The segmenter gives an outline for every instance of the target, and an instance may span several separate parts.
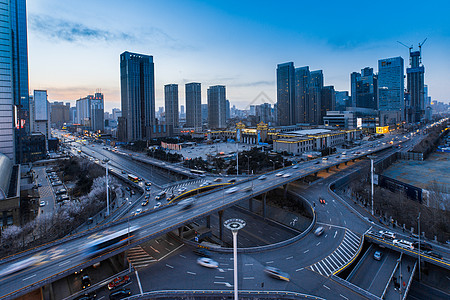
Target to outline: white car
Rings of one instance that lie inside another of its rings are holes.
[[[265,175],[260,175],[262,176],[258,177],[258,180],[264,180],[268,177]]]
[[[405,240],[401,240],[395,239],[397,240],[393,240],[393,244],[400,247],[411,250],[415,250],[414,249],[413,243]]]
[[[178,192],[181,193],[185,192],[187,189],[184,187],[182,187],[178,189]]]
[[[293,166],[293,169],[298,169],[299,167],[297,164]]]
[[[291,174],[289,173],[285,173],[287,174],[282,175],[282,178],[287,178],[291,176]]]
[[[278,173],[274,176],[280,177],[284,175],[284,173],[282,172]]]
[[[38,206],[42,207],[46,205],[45,201],[40,201],[40,205]]]
[[[157,202],[154,207],[154,209],[159,208],[161,205],[161,203],[159,202]]]
[[[137,215],[141,213],[142,212],[142,208],[138,208],[135,213],[135,215]]]
[[[230,194],[238,191],[240,189],[237,187],[233,187],[231,188],[226,190],[225,194],[226,192],[226,194]]]
[[[217,262],[210,258],[205,257],[201,257],[197,259],[197,263],[202,266],[210,268],[217,268],[219,264]]]

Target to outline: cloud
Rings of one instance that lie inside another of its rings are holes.
[[[230,86],[237,87],[255,87],[262,86],[275,85],[275,81],[254,81],[256,82],[251,82],[235,84],[231,84]]]
[[[31,30],[54,39],[70,42],[85,41],[99,41],[97,40],[110,41],[123,40],[130,41],[135,40],[134,36],[124,32],[114,32],[102,29],[87,26],[83,24],[43,15],[29,15],[29,26]]]

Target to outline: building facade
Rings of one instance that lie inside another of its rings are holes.
[[[57,128],[62,128],[63,125],[70,122],[70,103],[56,102],[51,103],[50,107],[51,107],[50,111],[51,126]]]
[[[410,106],[408,107],[407,114],[406,118],[408,122],[420,122],[424,116],[425,112],[425,92],[424,75],[425,69],[421,62],[421,51],[411,51],[410,54],[410,66],[407,70],[407,91],[410,97]]]
[[[186,114],[186,127],[191,128],[201,128],[202,124],[202,119],[201,88],[201,84],[193,82],[194,83],[189,83],[185,85],[185,92]]]
[[[119,130],[125,131],[118,135],[127,141],[140,140],[151,137],[151,128],[155,123],[155,90],[154,67],[153,56],[144,55],[130,52],[123,52],[120,56],[121,103],[122,119],[119,123]]]
[[[215,86],[210,86],[207,91],[208,111],[208,126],[210,129],[225,128],[226,126],[226,87],[221,85]]]
[[[367,108],[374,109],[378,109],[377,96],[377,77],[374,73],[372,68],[367,67],[363,69],[362,68],[361,73],[353,72],[351,75],[351,94],[355,107]]]
[[[404,114],[405,107],[404,102],[404,63],[403,58],[399,57],[383,59],[378,61],[378,105],[380,111],[391,111],[400,112],[400,116]],[[402,119],[398,120],[396,118],[395,122],[403,121]]]
[[[172,128],[178,128],[179,126],[179,121],[178,98],[178,85],[176,84],[169,84],[164,86],[165,104],[165,121],[166,125],[172,126]]]
[[[51,136],[50,117],[50,107],[49,107],[47,91],[45,90],[34,90],[33,95],[32,105],[31,105],[33,112],[33,123],[31,124],[31,128],[32,132],[44,134],[46,142]],[[44,148],[47,149],[47,147]]]
[[[348,91],[335,91],[335,109],[339,111],[345,110],[347,106],[351,106],[351,98],[349,95]]]
[[[322,95],[322,90],[324,83],[323,73],[321,69],[310,73],[310,81],[308,87],[308,102],[305,121],[310,124],[317,125],[321,124],[323,122],[322,117],[322,103],[321,99]]]
[[[294,84],[295,74],[294,63],[289,61],[288,63],[278,64],[277,69],[277,107],[278,111],[277,122],[279,126],[284,126],[291,125],[295,124],[296,120],[295,115],[295,88]]]
[[[76,118],[76,123],[85,126],[87,130],[95,132],[102,131],[104,130],[104,97],[102,93],[95,93],[95,95],[89,95],[76,101],[76,111],[77,109]]]
[[[297,68],[295,70],[295,95],[296,123],[306,123],[307,117],[307,112],[309,111],[308,92],[308,87],[310,80],[310,75],[309,66]]]
[[[335,95],[335,91],[334,86],[326,86],[322,88],[321,93],[321,119],[320,124],[324,124],[324,121],[323,123],[324,118],[327,114],[327,112],[332,111],[335,109],[335,101],[336,103]]]

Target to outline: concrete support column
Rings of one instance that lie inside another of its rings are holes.
[[[334,166],[337,168],[335,169],[339,169],[339,165]]]
[[[219,238],[222,242],[223,240],[223,210],[219,211],[218,210],[219,222]]]
[[[264,193],[263,195],[263,199],[262,206],[263,204],[262,210],[263,218],[266,218],[266,199],[267,193]]]
[[[183,227],[179,227],[178,230],[178,235],[182,240],[183,236]]]
[[[346,167],[348,163],[348,162],[346,160],[345,165]]]
[[[287,197],[288,184],[284,185],[284,199],[288,198]]]
[[[317,171],[315,174],[314,172],[314,176],[317,177],[318,173]]]
[[[209,230],[211,227],[211,219],[209,214],[207,217],[206,215],[206,226]]]
[[[326,172],[329,173],[330,168],[326,168]]]
[[[253,211],[253,198],[250,198],[249,201],[249,209],[252,213]]]

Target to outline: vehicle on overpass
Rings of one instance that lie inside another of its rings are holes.
[[[33,266],[39,260],[35,257],[31,257],[13,264],[10,266],[2,270],[0,270],[0,278],[1,278],[19,271],[31,266]]]
[[[263,271],[271,277],[282,280],[289,281],[290,279],[290,277],[288,273],[284,272],[277,268],[268,266]]]
[[[99,254],[120,246],[128,242],[133,240],[139,228],[138,226],[133,226],[133,227],[121,230],[90,242],[85,246],[85,252],[88,257],[92,257]]]
[[[128,179],[136,183],[140,180],[139,179],[136,175],[130,174],[128,174]]]
[[[193,169],[192,169],[190,169],[190,172],[193,174],[203,175],[207,172],[206,171]]]

